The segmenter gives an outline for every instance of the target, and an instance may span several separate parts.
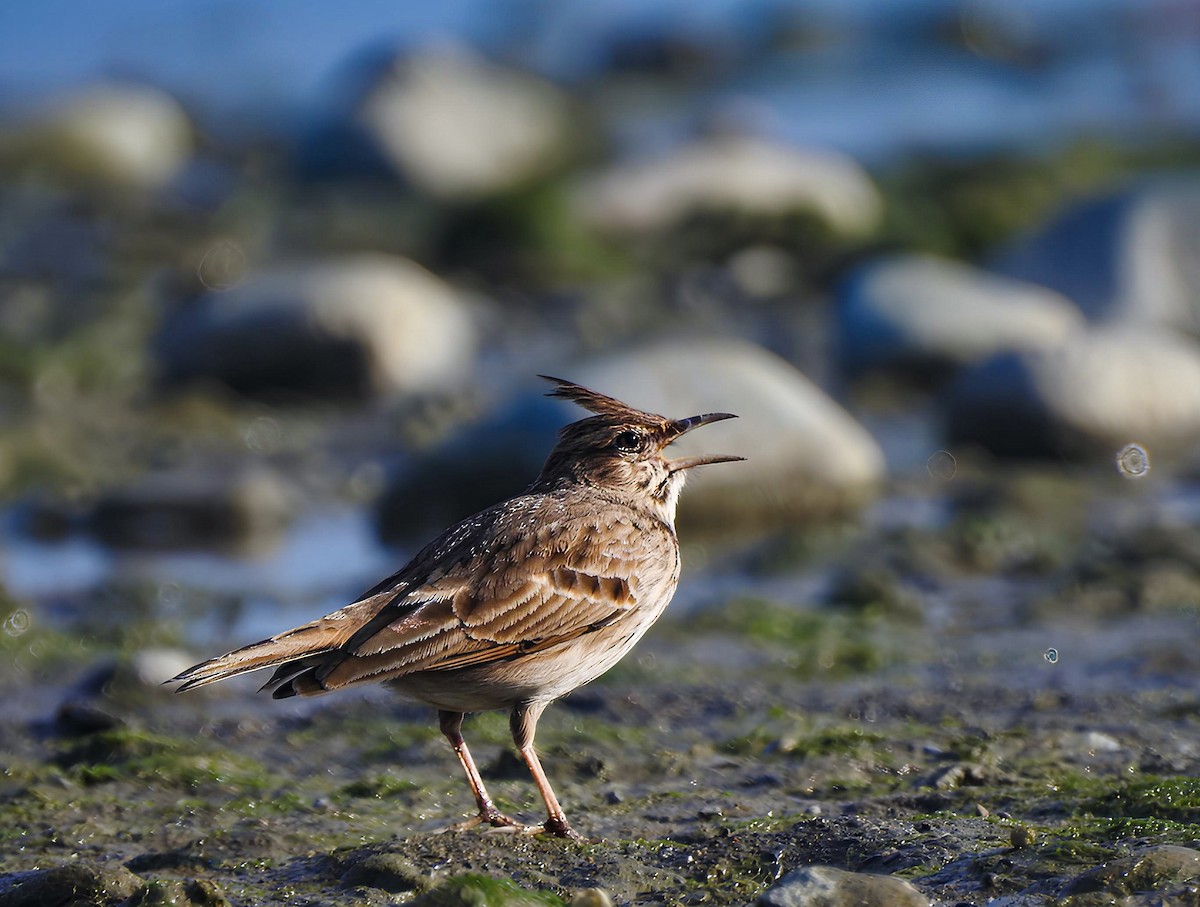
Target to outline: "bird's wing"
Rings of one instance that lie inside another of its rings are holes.
[[[380,680],[420,671],[453,670],[521,657],[568,641],[617,621],[636,607],[640,590],[638,577],[647,558],[656,563],[673,563],[670,536],[629,518],[610,519],[602,524],[593,517],[545,521],[529,536],[501,532],[477,555],[406,589],[402,597],[388,605],[339,649],[338,658],[331,658],[309,675],[326,690],[369,679]]]

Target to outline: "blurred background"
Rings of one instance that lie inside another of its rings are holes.
[[[1196,669],[1200,607],[1200,9],[1191,0],[704,0],[614,3],[454,0],[434,4],[119,0],[6,5],[0,9],[0,593],[3,707],[11,717],[50,715],[79,674],[100,662],[154,684],[197,659],[323,614],[356,596],[451,522],[526,486],[573,409],[544,399],[537,373],[563,376],[672,417],[725,409],[743,417],[688,437],[693,449],[747,455],[747,463],[704,470],[683,497],[686,575],[673,614],[698,616],[697,633],[759,628],[762,653],[809,677],[895,668],[956,673],[990,666],[1014,683],[1173,684]]]

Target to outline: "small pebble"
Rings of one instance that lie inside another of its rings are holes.
[[[929,907],[929,900],[908,881],[893,876],[850,872],[833,867],[816,865],[801,868],[788,873],[759,895],[754,907],[798,907],[805,904],[818,905],[866,907]]]
[[[1013,849],[1023,849],[1030,846],[1036,842],[1037,837],[1037,833],[1035,829],[1024,826],[1014,826],[1010,832],[1010,843]]]
[[[1082,742],[1088,751],[1099,753],[1116,752],[1122,748],[1120,742],[1111,736],[1100,731],[1090,731],[1083,735]]]
[[[575,895],[570,903],[570,907],[613,907],[613,903],[610,897],[603,889],[597,888],[590,888],[579,892]]]

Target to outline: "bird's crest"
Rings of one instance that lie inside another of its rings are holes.
[[[655,415],[640,411],[614,398],[566,380],[545,375],[538,375],[544,379],[552,382],[557,386],[546,395],[569,400],[598,415],[606,415],[627,418],[632,415],[644,417]]]

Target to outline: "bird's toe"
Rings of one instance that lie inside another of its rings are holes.
[[[482,825],[492,826],[486,831],[511,831],[520,832],[530,828],[527,825],[494,809],[483,811],[461,822],[455,823],[444,830],[450,832],[464,832]]]
[[[573,829],[566,820],[565,817],[549,817],[542,825],[537,827],[537,833],[544,833],[553,835],[575,841],[582,842],[586,840],[584,837]]]

